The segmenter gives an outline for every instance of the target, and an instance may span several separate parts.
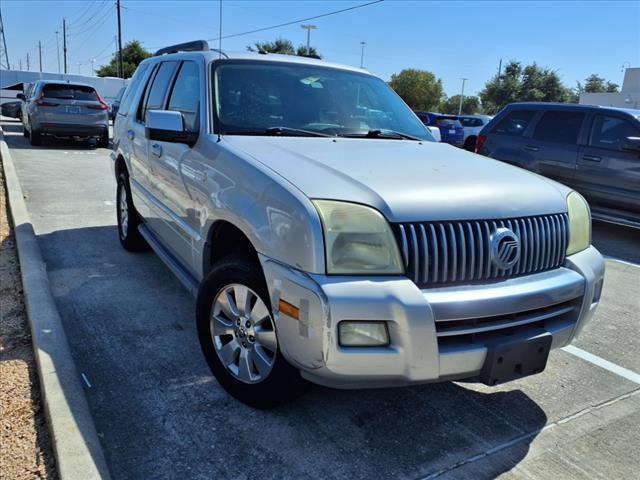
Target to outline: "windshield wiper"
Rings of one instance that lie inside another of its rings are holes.
[[[403,139],[419,141],[424,140],[417,137],[393,130],[387,129],[373,129],[366,132],[346,133],[338,134],[338,136],[349,138],[370,138],[393,139]]]
[[[296,136],[319,137],[328,137],[332,136],[324,133],[282,126],[275,126],[273,127],[269,127],[265,129],[255,130],[229,130],[223,133],[224,134],[234,135],[267,136]]]

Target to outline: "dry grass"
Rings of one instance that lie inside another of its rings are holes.
[[[24,305],[19,263],[13,233],[8,219],[5,183],[2,166],[0,166],[0,480],[57,478],[54,463],[49,435],[42,407],[37,373],[32,350],[30,333]]]

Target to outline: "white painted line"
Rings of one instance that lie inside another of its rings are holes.
[[[638,268],[640,268],[640,264],[635,263],[623,260],[613,257],[607,256],[603,256],[605,260],[613,261],[619,263]]]
[[[640,375],[632,371],[608,361],[602,358],[592,354],[572,345],[569,345],[561,349],[582,359],[591,363],[640,385]]]
[[[86,373],[81,373],[81,376],[83,379],[88,388],[92,388],[92,386],[89,380],[85,374]]]

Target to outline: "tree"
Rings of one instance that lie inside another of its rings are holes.
[[[454,115],[458,114],[460,101],[460,95],[455,95],[444,100],[439,107],[440,112]],[[462,114],[477,114],[480,110],[480,99],[476,96],[464,96],[462,107]]]
[[[541,68],[535,63],[522,67],[521,62],[511,61],[506,66],[504,75],[494,77],[485,84],[485,89],[479,94],[486,112],[490,114],[495,113],[510,103],[520,101],[567,102],[575,98],[570,89],[564,86],[556,72],[546,68]]]
[[[410,107],[415,110],[433,110],[437,108],[443,98],[443,94],[442,81],[432,73],[428,71],[413,69],[404,69],[398,74],[392,74],[389,84]]]
[[[139,41],[133,40],[125,45],[122,50],[123,66],[123,74],[122,78],[131,78],[140,62],[151,56],[151,53],[144,49]],[[116,52],[112,57],[109,63],[99,68],[96,72],[97,76],[102,77],[118,77],[118,55]]]
[[[247,51],[258,52],[265,52],[269,53],[291,55],[304,56],[316,58],[322,58],[315,47],[310,46],[309,51],[307,51],[306,45],[301,45],[295,49],[292,42],[286,39],[279,38],[272,42],[257,42],[252,46],[247,47]]]
[[[610,93],[614,93],[618,92],[618,85],[608,81],[596,74],[592,74],[585,79],[584,92],[587,93],[602,93],[606,92]]]

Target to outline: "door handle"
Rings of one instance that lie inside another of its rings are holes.
[[[524,148],[524,150],[532,152],[537,152],[539,151],[539,147],[530,145],[526,145],[522,148]]]
[[[599,162],[603,159],[599,156],[589,155],[583,155],[583,160],[598,162]]]
[[[127,138],[132,141],[135,136],[134,131],[130,129],[127,132]]]
[[[162,153],[162,148],[159,144],[155,143],[151,145],[151,152],[154,156],[159,157],[161,157]]]

